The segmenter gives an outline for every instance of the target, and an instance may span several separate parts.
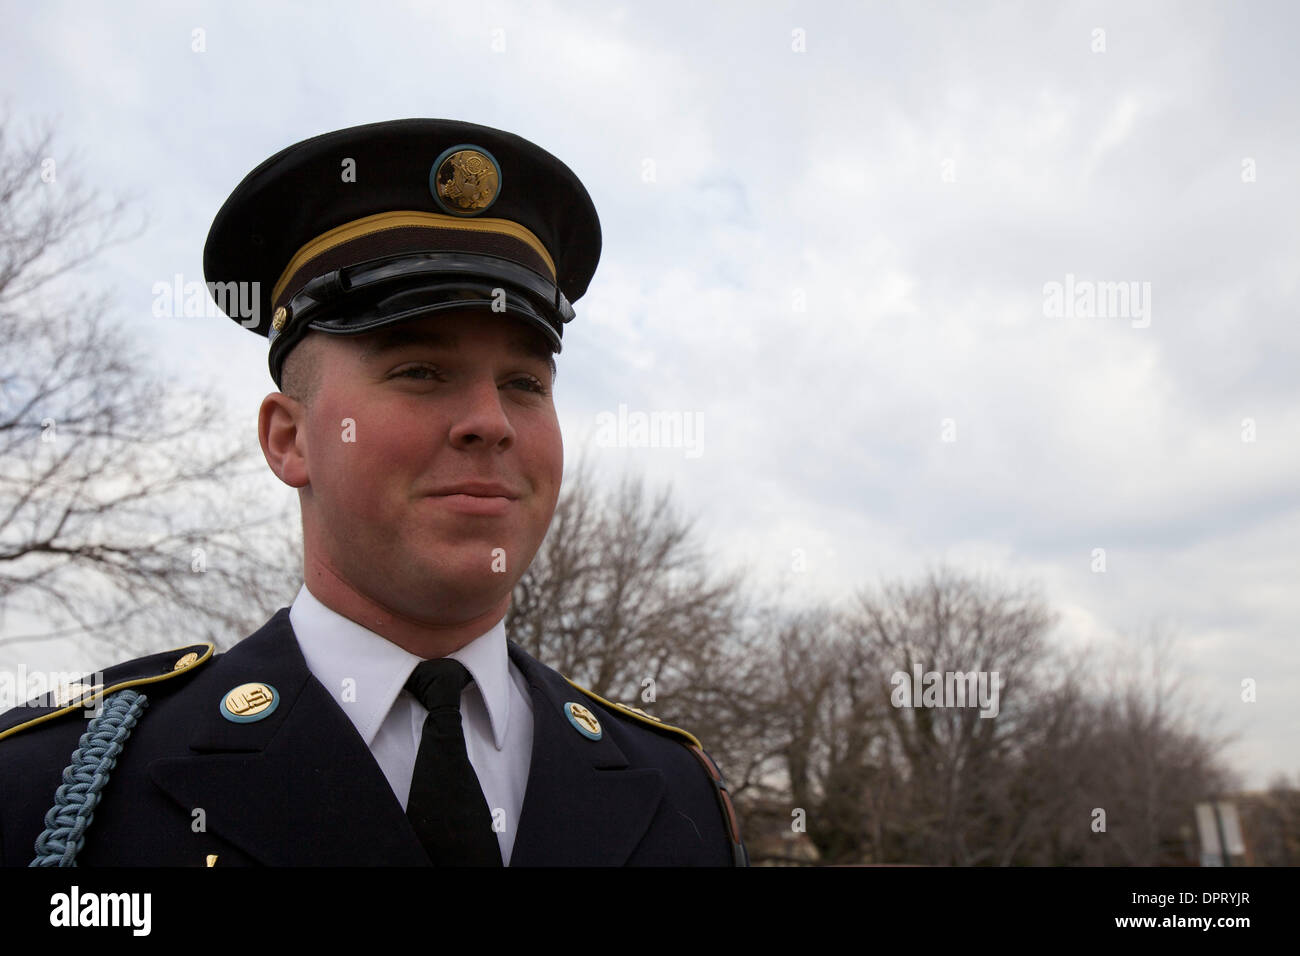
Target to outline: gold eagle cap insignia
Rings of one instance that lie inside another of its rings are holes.
[[[478,149],[466,147],[454,150],[440,159],[434,175],[437,200],[449,211],[463,215],[475,215],[487,209],[497,197],[500,187],[500,170],[495,160],[488,154]]]

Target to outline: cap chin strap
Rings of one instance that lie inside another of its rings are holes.
[[[529,320],[546,336],[555,352],[561,351],[562,327],[576,316],[571,305],[555,283],[524,266],[504,258],[482,254],[456,253],[417,253],[379,259],[335,270],[310,280],[288,303],[283,328],[271,332],[269,366],[278,387],[286,354],[312,329],[330,334],[356,335],[400,321],[464,308],[484,309],[514,314]]]

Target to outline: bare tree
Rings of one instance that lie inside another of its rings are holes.
[[[1078,795],[1093,808],[1105,810],[1106,830],[1089,838],[1088,862],[1135,866],[1160,865],[1185,859],[1183,832],[1194,818],[1194,805],[1233,789],[1235,783],[1218,758],[1230,736],[1208,731],[1222,720],[1199,712],[1188,692],[1177,662],[1176,639],[1171,631],[1155,627],[1144,635],[1129,640],[1123,651],[1093,673],[1089,725],[1073,749],[1077,764],[1087,772],[1079,781]]]
[[[1178,676],[1170,634],[1134,643],[1109,671],[1099,666],[1095,648],[1067,655],[1045,641],[1053,616],[1034,593],[943,570],[911,585],[887,585],[859,596],[857,607],[843,617],[811,614],[788,615],[767,652],[767,668],[777,676],[767,707],[781,716],[768,742],[782,748],[787,806],[807,812],[807,832],[825,862],[901,862],[970,865],[1160,864],[1185,860],[1192,805],[1232,786],[1217,757],[1226,739],[1205,731],[1216,722],[1197,713]],[[899,683],[912,685],[915,673],[945,675],[999,675],[996,713],[984,711],[969,699],[898,700]],[[778,800],[764,792],[764,809],[771,819]]]
[[[886,800],[893,794],[885,704],[877,682],[861,660],[861,646],[853,640],[845,617],[822,606],[780,612],[780,622],[773,630],[772,672],[779,677],[767,706],[779,726],[778,741],[789,784],[790,814],[797,816],[823,863],[856,862],[872,857],[873,831],[872,801]]]
[[[1031,713],[1029,704],[1044,658],[1043,636],[1052,618],[1039,598],[1020,589],[998,586],[942,570],[911,586],[885,585],[875,594],[863,593],[849,622],[858,644],[854,662],[863,682],[873,684],[877,701],[891,701],[884,711],[891,728],[893,764],[907,779],[907,800],[893,820],[878,827],[888,835],[887,845],[876,849],[886,858],[965,865],[997,862],[997,847],[1012,839],[1021,822],[1009,813],[1003,796],[1015,766],[1015,740],[1027,730]],[[945,699],[936,707],[911,698],[915,673],[941,675],[943,689],[973,687],[961,677],[949,682],[949,675],[978,675],[995,695],[996,710],[985,711],[968,695],[957,704]],[[898,694],[901,684],[908,685],[905,697]]]
[[[58,636],[85,636],[131,652],[210,639],[224,643],[264,616],[258,595],[282,589],[285,516],[258,514],[241,500],[248,479],[259,471],[250,441],[234,438],[215,400],[176,389],[154,374],[115,326],[106,298],[81,291],[77,272],[110,245],[130,237],[122,202],[105,206],[53,160],[56,150],[49,129],[17,142],[7,120],[0,122],[0,468],[0,607],[5,645]]]
[[[536,557],[516,587],[506,624],[511,637],[538,657],[603,697],[627,702],[696,730],[706,743],[720,739],[737,721],[731,694],[741,600],[738,575],[720,572],[707,557],[689,522],[676,513],[669,489],[650,496],[639,478],[626,478],[605,494],[595,486],[589,469],[581,464],[568,475],[548,534]]]

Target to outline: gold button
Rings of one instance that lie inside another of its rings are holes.
[[[197,662],[200,656],[195,652],[189,652],[174,663],[173,671],[178,671],[188,667]]]

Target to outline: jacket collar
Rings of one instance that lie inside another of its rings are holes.
[[[309,669],[348,715],[369,747],[421,658],[321,603],[304,583],[290,609],[290,622]],[[507,639],[503,620],[449,656],[463,663],[473,678],[476,694],[483,700],[497,751],[504,748],[509,728],[512,685],[508,666]]]
[[[185,809],[204,808],[208,830],[267,865],[428,865],[427,858],[388,782],[350,720],[306,666],[285,607],[255,633],[212,662],[207,683],[226,691],[251,680],[270,684],[280,696],[275,712],[260,722],[236,724],[222,717],[217,699],[201,705],[189,741],[190,754],[159,759],[150,764],[152,781]],[[607,730],[596,742],[580,735],[565,716],[564,703],[582,699],[572,685],[511,642],[508,653],[529,684],[534,713],[534,734],[529,775],[511,865],[622,865],[643,837],[662,799],[665,781],[657,768],[633,769]]]

